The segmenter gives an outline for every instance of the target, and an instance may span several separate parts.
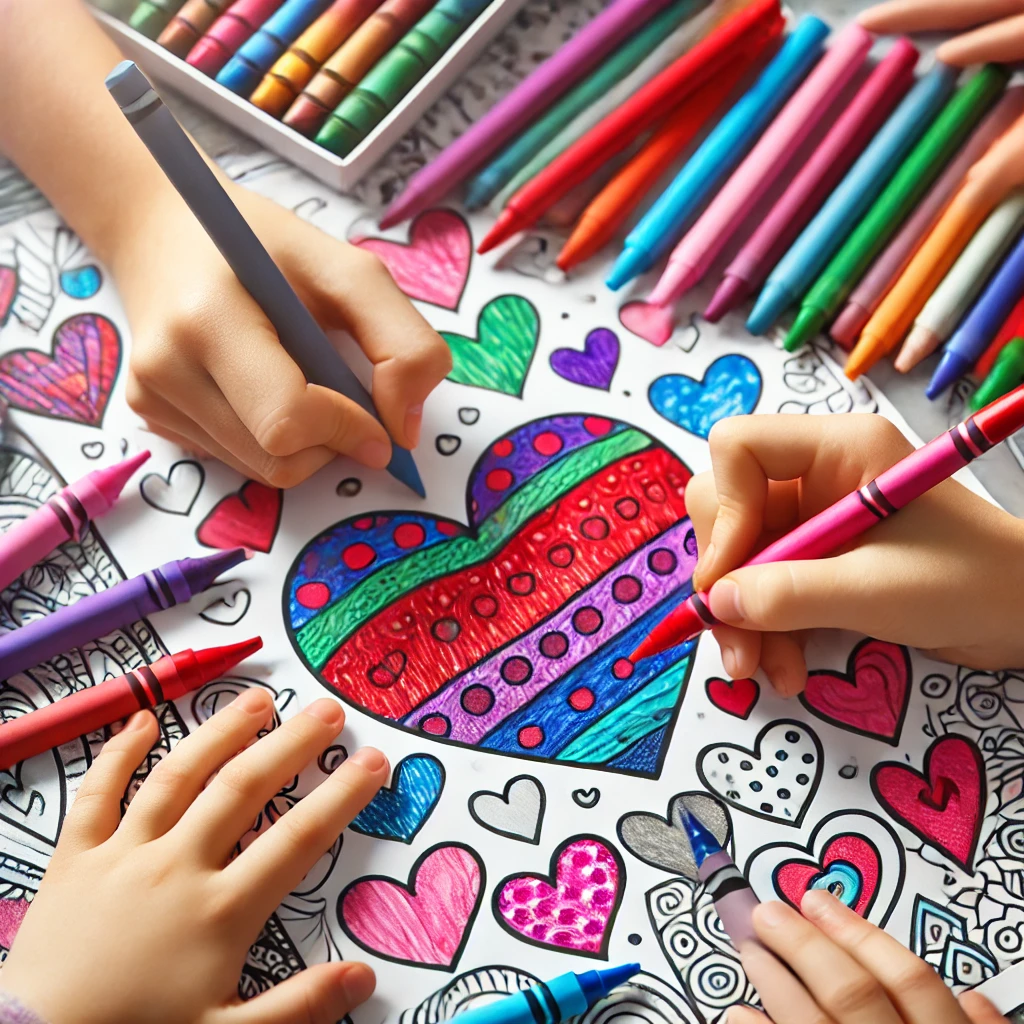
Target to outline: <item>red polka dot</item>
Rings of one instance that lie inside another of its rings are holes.
[[[529,725],[521,728],[518,733],[518,741],[521,747],[528,749],[533,749],[539,746],[544,740],[544,732],[538,725]]]
[[[653,503],[660,504],[665,502],[667,496],[664,487],[659,483],[655,481],[644,484],[643,489],[645,496]]]
[[[610,530],[608,522],[603,517],[597,516],[584,519],[580,526],[580,531],[582,535],[588,539],[596,541],[605,539],[608,535]]]
[[[461,705],[467,713],[478,716],[486,714],[494,706],[494,696],[490,688],[480,685],[475,685],[467,688],[461,695]]]
[[[458,533],[459,528],[456,524],[447,522],[439,522],[436,524],[438,532],[445,536],[454,536]]]
[[[576,712],[583,712],[588,710],[595,704],[595,695],[591,689],[584,687],[580,687],[572,692],[568,699],[570,705]]]
[[[612,587],[612,595],[615,601],[621,604],[629,604],[638,600],[642,593],[642,584],[637,577],[630,575],[625,575],[615,580]]]
[[[612,422],[606,418],[590,416],[584,419],[583,424],[585,430],[593,436],[605,436],[612,428]]]
[[[530,594],[535,590],[536,584],[536,580],[533,574],[528,572],[511,575],[508,579],[507,582],[508,589],[514,594],[518,596],[526,596]]]
[[[591,606],[584,606],[574,613],[572,619],[573,628],[582,635],[591,635],[599,630],[603,623],[603,617],[597,609]]]
[[[295,594],[296,601],[302,606],[308,609],[315,610],[322,608],[330,600],[330,590],[323,582],[309,582],[298,587]]]
[[[419,723],[421,730],[431,735],[445,737],[450,731],[450,723],[444,715],[436,714],[426,716]]]
[[[511,685],[521,685],[525,683],[532,677],[533,667],[529,660],[521,656],[515,655],[506,659],[502,665],[500,671],[502,678]]]
[[[559,631],[553,631],[544,635],[541,640],[539,646],[539,650],[544,657],[551,659],[555,659],[563,657],[568,652],[568,639],[565,634]]]
[[[552,564],[560,568],[566,568],[572,563],[575,557],[575,552],[571,545],[565,544],[558,544],[549,549],[547,557]]]
[[[504,458],[510,455],[514,449],[514,445],[511,439],[505,438],[495,443],[492,450],[495,455],[500,458]]]
[[[551,457],[561,451],[564,446],[563,439],[557,434],[551,431],[547,431],[540,434],[534,439],[533,444],[534,449],[540,454],[547,457]]]
[[[484,618],[491,618],[498,612],[498,603],[495,598],[489,595],[479,595],[472,600],[471,607],[473,612],[478,616]]]
[[[640,509],[639,503],[632,497],[619,498],[614,507],[617,514],[624,520],[633,520],[638,516]]]
[[[353,522],[354,528],[362,531],[369,530],[373,525],[373,517],[361,517]]]
[[[396,527],[393,533],[393,538],[398,547],[405,549],[413,548],[422,544],[425,539],[425,530],[419,523],[405,523]]]
[[[434,622],[431,628],[431,633],[438,641],[446,643],[451,643],[457,638],[460,632],[460,625],[454,618],[443,618]]]
[[[502,468],[491,470],[487,475],[485,479],[486,485],[491,491],[500,491],[505,490],[510,487],[513,481],[513,475],[509,470]]]
[[[633,674],[635,667],[633,663],[627,658],[620,658],[615,661],[612,667],[612,673],[615,678],[621,680],[627,679]]]
[[[677,565],[677,559],[675,553],[668,549],[660,548],[653,551],[648,557],[648,565],[651,570],[658,575],[665,576],[671,574],[675,569]]]
[[[343,561],[348,568],[354,571],[362,570],[371,564],[376,559],[376,552],[369,544],[358,542],[346,548],[342,554]]]

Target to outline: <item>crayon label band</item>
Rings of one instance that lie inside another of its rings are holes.
[[[694,593],[690,599],[694,608],[702,620],[709,628],[719,624],[717,619],[710,610],[700,594]]]
[[[140,669],[125,674],[125,678],[128,683],[130,690],[139,710],[152,708],[154,704],[143,682]]]
[[[143,574],[149,593],[158,604],[161,609],[168,609],[177,603],[170,585],[159,569],[154,569]]]
[[[535,1024],[550,1024],[551,1019],[545,1012],[535,991],[531,989],[525,989],[523,994],[529,1008]]]
[[[991,448],[991,444],[977,426],[972,418],[965,423],[959,424],[948,432],[958,452],[966,462],[970,462]]]
[[[899,510],[885,495],[874,479],[858,490],[857,494],[863,506],[881,521]]]
[[[749,889],[749,884],[735,865],[726,865],[711,875],[705,882],[705,890],[714,902],[733,892]]]
[[[988,439],[978,425],[973,417],[960,425],[966,432],[974,446],[978,449],[979,455],[988,451],[994,445]]]
[[[150,89],[137,100],[121,108],[124,115],[131,125],[135,125],[143,120],[162,105],[162,101],[155,91]]]
[[[144,685],[148,699],[146,704],[141,704],[140,707],[151,707],[164,702],[164,693],[158,677],[147,664],[132,672],[130,676],[137,677]]]
[[[78,542],[81,538],[81,531],[87,526],[89,518],[87,511],[71,490],[65,489],[48,500],[47,505],[55,514],[71,540]]]
[[[547,1019],[552,1022],[557,1022],[562,1020],[564,1016],[554,995],[546,983],[540,982],[537,987],[547,1008]]]

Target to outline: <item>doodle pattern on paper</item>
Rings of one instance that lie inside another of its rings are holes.
[[[741,354],[728,354],[718,358],[708,366],[701,381],[682,374],[670,374],[657,378],[650,386],[648,393],[649,401],[656,412],[677,426],[703,439],[707,438],[714,424],[724,418],[753,412],[761,396],[762,380],[760,372],[753,361]]]
[[[819,414],[862,412],[877,412],[878,406],[864,380],[849,381],[832,359],[829,348],[819,343],[812,343],[786,361],[784,367],[783,381],[787,388],[800,398],[787,399],[778,408],[778,413]]]
[[[283,602],[294,645],[308,668],[333,692],[360,709],[418,735],[512,755],[651,776],[658,775],[692,664],[692,643],[634,665],[625,657],[673,603],[687,593],[697,548],[683,500],[688,468],[647,434],[611,419],[574,414],[540,419],[519,427],[489,446],[470,474],[467,498],[469,526],[427,514],[385,513],[357,516],[333,526],[307,544],[288,574]]]
[[[438,759],[428,754],[414,754],[406,757],[395,766],[390,784],[379,791],[370,803],[354,818],[349,827],[354,831],[379,839],[395,840],[408,844],[412,842],[434,810],[441,796],[445,781],[445,769]]]

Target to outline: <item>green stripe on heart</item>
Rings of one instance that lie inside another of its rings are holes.
[[[477,334],[475,338],[451,332],[441,332],[452,353],[453,369],[447,378],[453,382],[495,391],[521,398],[526,377],[535,352],[539,336],[540,320],[537,310],[526,298],[516,295],[502,295],[488,302],[481,311],[477,323]]]

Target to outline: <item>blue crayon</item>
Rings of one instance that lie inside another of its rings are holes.
[[[984,353],[1024,292],[1024,236],[1021,236],[945,347],[939,364],[926,390],[927,398],[934,400],[960,377],[969,372]]]
[[[603,997],[640,971],[640,964],[634,963],[612,968],[588,971],[580,974],[570,972],[479,1008],[468,1010],[458,1015],[459,1024],[559,1024],[569,1018],[584,1013]]]
[[[281,7],[270,16],[260,29],[247,39],[216,76],[216,81],[237,94],[248,97],[257,87],[276,60],[286,49],[329,5],[330,0],[285,0]]]
[[[819,211],[775,267],[766,282],[747,321],[747,328],[754,334],[765,334],[788,307],[800,300],[890,178],[952,92],[958,70],[940,64],[920,79],[885,123]]]
[[[653,267],[656,262],[678,239],[688,219],[717,184],[730,173],[782,105],[820,57],[830,28],[821,19],[811,15],[803,18],[751,87],[722,119],[630,234],[606,282],[614,290]]]

